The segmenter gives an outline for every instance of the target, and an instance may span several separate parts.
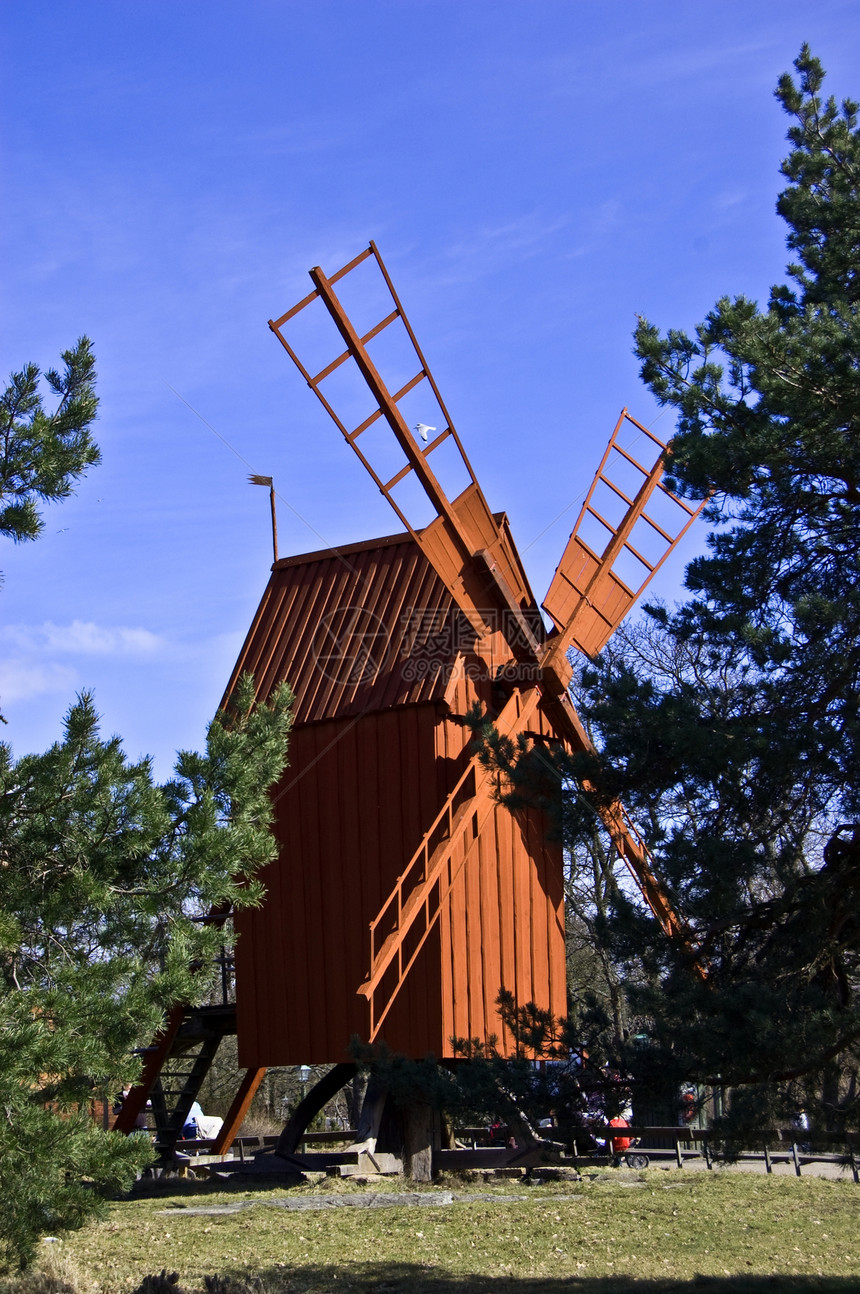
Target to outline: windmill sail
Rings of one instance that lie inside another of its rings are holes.
[[[574,647],[590,656],[599,652],[701,511],[705,501],[693,508],[661,482],[668,446],[624,410],[621,414],[542,605],[555,624],[559,636],[552,640],[554,655]],[[656,446],[659,456],[647,466],[630,449],[620,445],[620,432],[631,428],[646,438],[651,452]]]
[[[520,617],[535,606],[525,573],[505,530],[493,516],[375,244],[328,278],[318,266],[310,271],[315,290],[269,325],[350,445],[479,634],[488,631],[486,611],[510,610],[527,637],[534,636],[537,620],[524,624]],[[359,331],[340,298],[350,289],[356,302],[350,313],[363,318]],[[411,429],[420,424],[422,440]],[[314,363],[307,356],[316,346]]]

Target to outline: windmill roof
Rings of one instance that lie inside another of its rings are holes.
[[[399,534],[281,559],[273,564],[271,576],[233,673],[230,688],[242,671],[254,674],[258,695],[265,698],[279,681],[288,680],[296,695],[295,722],[302,723],[357,716],[367,712],[442,699],[457,655],[471,646],[470,630],[441,581],[409,534]]]

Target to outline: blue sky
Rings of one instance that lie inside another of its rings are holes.
[[[692,326],[722,293],[764,297],[785,267],[784,228],[774,212],[787,121],[771,92],[806,39],[827,68],[830,92],[860,96],[860,15],[854,0],[583,3],[578,0],[306,0],[137,4],[53,1],[3,7],[3,303],[1,329],[3,375],[31,360],[47,368],[85,331],[98,357],[102,461],[67,503],[49,508],[43,539],[0,551],[0,693],[15,753],[47,747],[76,691],[93,688],[106,733],[121,733],[130,756],[148,753],[167,777],[176,747],[199,747],[269,574],[270,542],[267,494],[245,483],[249,470],[275,476],[282,555],[394,532],[397,523],[270,333],[266,324],[310,290],[308,267],[335,269],[376,239],[493,509],[507,509],[538,596],[543,594],[621,406],[668,438],[672,429],[640,384],[630,342],[637,311],[663,326]],[[682,559],[669,565],[659,591],[674,597],[684,572]]]

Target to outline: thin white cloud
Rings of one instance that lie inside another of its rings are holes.
[[[447,271],[436,272],[435,285],[453,283],[459,285],[468,281],[474,281],[493,272],[515,255],[521,260],[537,255],[563,231],[567,229],[570,222],[567,215],[548,217],[538,212],[530,212],[516,219],[498,225],[485,225],[474,230],[470,235],[448,245],[444,252],[448,265]]]
[[[17,659],[0,662],[0,697],[4,705],[30,699],[40,695],[59,693],[69,695],[77,685],[77,676],[73,668],[52,663],[32,663]]]
[[[714,207],[720,209],[728,209],[748,202],[751,198],[756,199],[758,195],[752,194],[746,189],[729,189],[716,194],[711,200]]]
[[[75,620],[65,625],[46,621],[39,625],[20,624],[7,626],[0,631],[0,644],[42,655],[60,654],[82,656],[152,656],[168,649],[167,640],[144,628],[119,626],[108,627],[89,622]]]

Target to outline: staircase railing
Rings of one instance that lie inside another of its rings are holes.
[[[367,978],[357,991],[368,999],[370,1010],[370,1043],[375,1040],[409,972],[440,915],[446,899],[458,875],[472,854],[483,826],[496,804],[493,794],[496,776],[494,771],[482,768],[477,756],[470,761],[377,915],[370,924],[371,967]],[[495,722],[495,727],[505,735],[513,736],[524,730],[538,703],[540,692],[534,687],[525,693],[515,691]],[[453,873],[443,876],[462,837],[471,826],[472,837]],[[396,961],[396,980],[382,1003],[377,1003],[377,995],[388,970]],[[409,951],[404,944],[421,915],[425,924],[417,942]]]

